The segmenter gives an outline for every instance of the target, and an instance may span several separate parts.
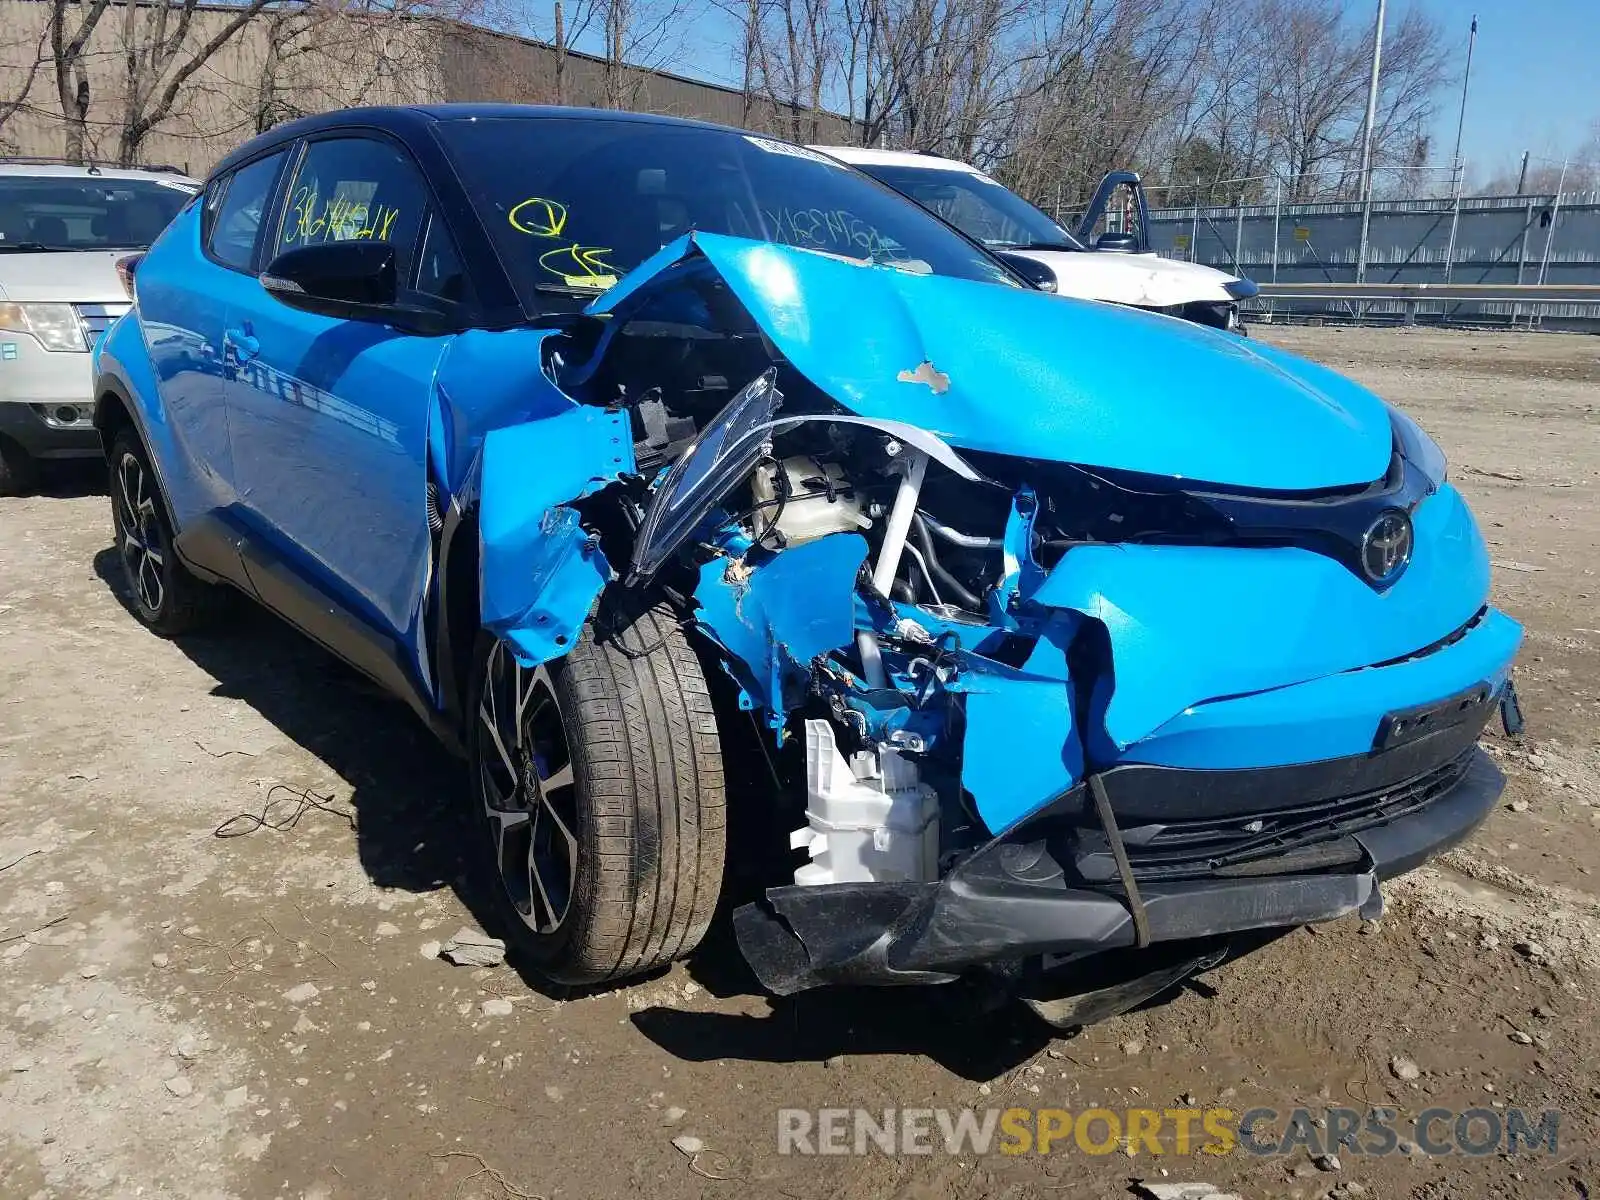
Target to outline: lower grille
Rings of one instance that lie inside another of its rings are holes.
[[[1473,751],[1469,749],[1451,760],[1408,780],[1371,791],[1299,805],[1256,811],[1247,816],[1213,817],[1126,828],[1121,831],[1135,878],[1146,880],[1254,873],[1249,866],[1317,845],[1327,866],[1359,858],[1359,847],[1335,845],[1349,835],[1418,812],[1454,788],[1467,772]],[[1084,829],[1080,837],[1076,866],[1085,880],[1108,881],[1117,878],[1114,861],[1101,831]],[[1297,852],[1292,869],[1314,869],[1319,855]]]

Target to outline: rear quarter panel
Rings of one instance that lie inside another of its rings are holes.
[[[222,364],[212,329],[219,333],[222,325],[222,300],[209,294],[205,282],[216,268],[199,256],[197,203],[185,209],[152,247],[138,267],[137,304],[107,332],[94,353],[97,400],[110,390],[122,396],[159,475],[178,529],[201,513],[225,505],[232,499],[230,446],[222,392]]]

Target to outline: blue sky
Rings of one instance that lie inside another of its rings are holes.
[[[1600,0],[1402,0],[1425,8],[1443,23],[1456,50],[1458,79],[1473,13],[1479,17],[1479,31],[1467,107],[1462,151],[1472,177],[1513,169],[1524,148],[1534,156],[1557,159],[1580,146],[1593,122],[1600,121]],[[1441,96],[1432,157],[1440,163],[1448,162],[1453,146],[1460,93],[1456,88]],[[1359,8],[1364,0],[1353,0],[1352,8]]]
[[[1452,49],[1456,84],[1440,90],[1431,160],[1442,165],[1450,162],[1460,101],[1459,83],[1473,14],[1480,19],[1462,147],[1469,181],[1514,170],[1523,149],[1530,150],[1536,167],[1540,158],[1559,162],[1562,155],[1580,148],[1593,124],[1600,120],[1600,0],[1388,0],[1391,29],[1410,5],[1426,9],[1442,24]],[[707,14],[698,21],[685,57],[669,65],[675,70],[734,86],[739,82],[732,70],[732,28],[724,18]],[[1353,21],[1370,22],[1376,11],[1376,0],[1345,0]]]

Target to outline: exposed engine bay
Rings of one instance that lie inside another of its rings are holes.
[[[855,595],[892,625],[892,634],[849,636],[854,617],[836,604],[840,644],[808,660],[787,656],[765,680],[756,680],[737,657],[726,661],[751,707],[767,710],[780,743],[788,731],[786,713],[812,706],[817,715],[805,722],[807,826],[794,832],[792,847],[809,851],[811,861],[796,872],[797,883],[938,879],[942,828],[948,856],[983,840],[982,823],[958,808],[941,821],[939,793],[921,781],[920,761],[958,743],[959,707],[939,696],[949,648],[991,633],[985,595],[1002,581],[1002,533],[1012,508],[1007,487],[935,461],[904,438],[923,440],[916,432],[862,422],[842,411],[785,362],[776,361],[754,325],[721,334],[652,317],[653,306],[714,311],[731,303],[723,286],[702,279],[686,285],[691,294],[653,296],[652,308],[606,332],[610,344],[604,367],[578,384],[560,346],[552,347],[551,369],[562,388],[628,413],[640,473],[656,471],[642,495],[632,493],[627,526],[601,542],[609,559],[634,562],[628,584],[657,587],[704,607],[702,579],[735,597],[777,559],[829,538],[849,538],[836,553],[851,566]],[[891,597],[962,628],[936,633],[894,612]],[[904,678],[922,681],[910,695],[892,687],[882,651]],[[590,512],[616,500],[605,494],[585,502]],[[966,533],[949,522],[960,520],[994,532]],[[704,630],[720,642],[718,627],[700,618]],[[941,450],[946,463],[961,465],[952,451]],[[729,431],[714,447],[707,434]],[[954,780],[955,764],[944,762],[943,773]]]
[[[804,272],[837,273],[881,289],[940,288],[951,282],[758,246],[732,262],[711,236],[673,248],[542,342],[544,375],[576,408],[488,436],[484,454],[484,625],[531,663],[559,655],[607,589],[664,596],[711,647],[772,746],[797,739],[805,761],[791,829],[795,885],[768,893],[789,938],[805,943],[805,965],[745,952],[775,991],[850,978],[941,979],[953,952],[830,944],[855,887],[873,886],[928,940],[953,877],[1007,889],[1117,888],[1132,900],[1133,925],[1120,930],[1124,904],[1096,894],[1091,941],[1139,943],[1365,907],[1376,891],[1355,835],[1395,819],[1399,780],[1417,811],[1462,782],[1475,733],[1503,693],[1516,626],[1486,606],[1487,555],[1431,441],[1365,392],[1336,397],[1362,414],[1306,428],[1251,399],[1253,451],[1173,390],[1184,366],[1171,365],[1157,412],[1106,419],[1098,390],[1024,360],[984,359],[957,332],[908,327],[898,339],[818,338]],[[1344,805],[1338,851],[1306,850],[1304,862],[1332,872],[1317,896],[1222,916],[1140,900],[1140,889],[1272,872],[1286,853],[1329,843],[1330,825],[1305,811],[1299,762],[1354,762],[1381,748],[1382,771],[1345,770],[1328,786]],[[1007,374],[1063,396],[1058,407],[1019,395],[1014,411],[989,398]],[[1033,946],[1022,922],[992,945],[964,936],[961,961]],[[1254,383],[1264,355],[1224,341]],[[1283,459],[1309,437],[1320,444],[1307,469]],[[526,465],[542,455],[550,478],[529,494]],[[487,515],[494,492],[507,496],[499,527]],[[1040,947],[1076,944],[1056,931]]]

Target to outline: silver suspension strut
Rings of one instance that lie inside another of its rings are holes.
[[[896,577],[920,494],[928,460],[925,454],[911,447],[905,447],[902,472],[872,576],[873,587],[881,595],[888,595]],[[857,644],[867,681],[872,688],[879,689],[888,686],[876,633],[864,630],[857,633]]]

